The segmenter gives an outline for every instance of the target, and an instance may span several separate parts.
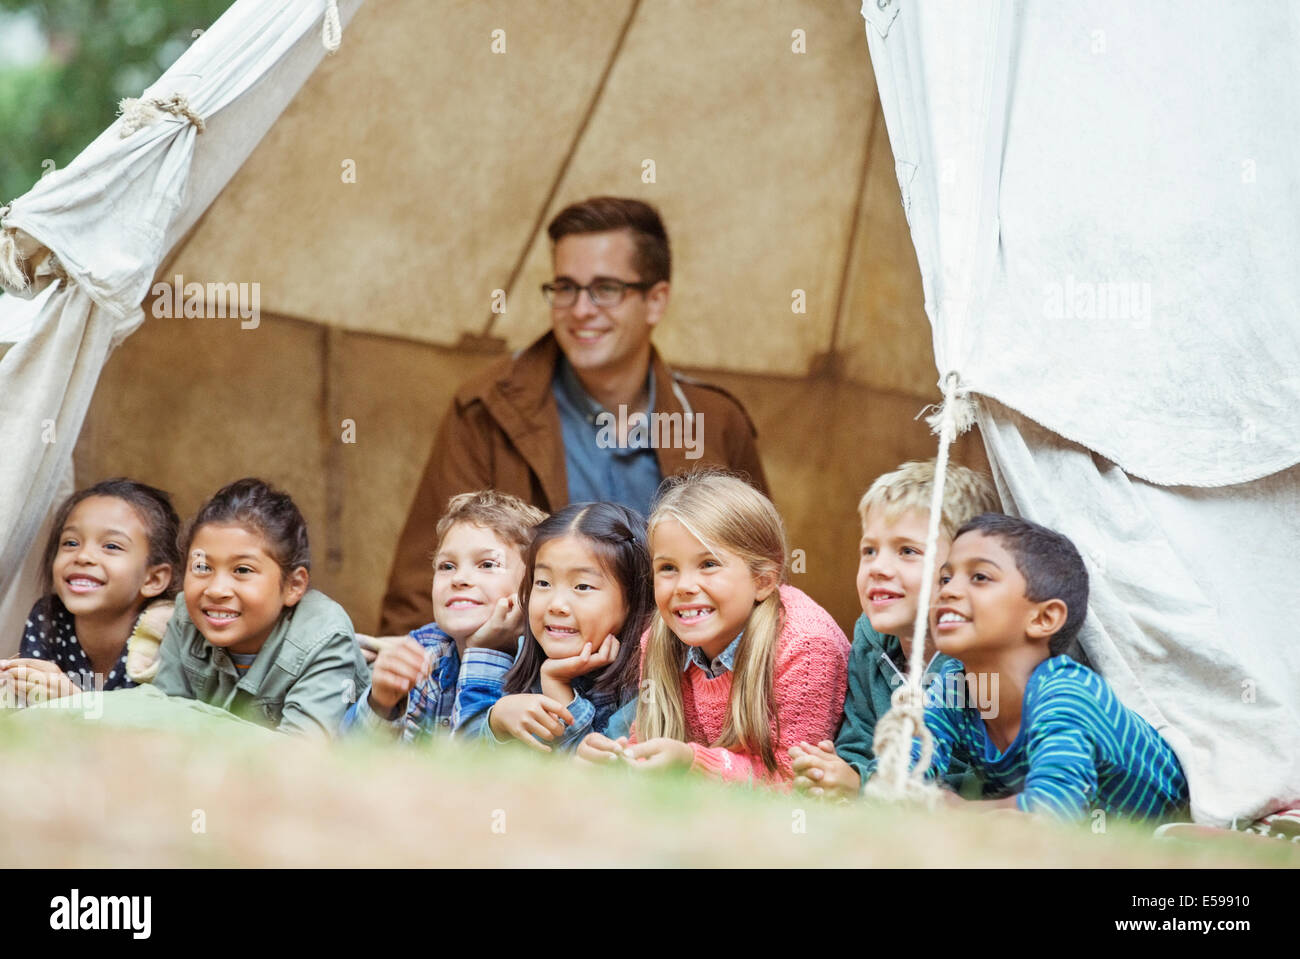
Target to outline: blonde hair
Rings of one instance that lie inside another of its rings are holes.
[[[889,521],[893,521],[910,509],[929,514],[933,492],[935,460],[907,462],[894,471],[878,477],[860,499],[858,506],[859,515],[865,530],[868,512],[873,509],[881,510]],[[940,529],[951,540],[960,526],[980,513],[1000,511],[1000,504],[989,480],[981,473],[961,465],[948,464],[941,508]]]
[[[545,512],[510,494],[491,489],[457,494],[449,500],[446,511],[437,523],[435,552],[440,547],[447,532],[458,523],[468,523],[490,530],[505,542],[515,545],[523,553],[530,547],[534,527],[548,516]]]
[[[647,526],[651,541],[660,522],[673,518],[711,551],[732,553],[743,561],[754,578],[775,573],[776,587],[784,582],[788,550],[782,518],[768,498],[738,477],[713,468],[680,475],[665,481]],[[775,589],[755,607],[744,627],[744,638],[738,646],[725,724],[714,745],[758,754],[769,771],[777,769],[772,726],[776,723],[774,688],[776,647],[783,616],[779,588]],[[646,646],[642,676],[643,686],[648,679],[653,695],[640,697],[635,722],[639,740],[663,736],[685,741],[686,735],[681,680],[688,649],[655,609]]]

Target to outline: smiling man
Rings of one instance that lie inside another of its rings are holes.
[[[547,227],[553,246],[554,278],[542,287],[551,311],[552,330],[525,349],[461,386],[442,422],[399,541],[382,609],[381,634],[400,634],[431,621],[429,552],[436,524],[452,495],[484,488],[498,488],[552,513],[570,502],[608,500],[646,513],[661,479],[696,466],[718,466],[742,472],[760,491],[767,492],[753,425],[740,402],[726,391],[670,370],[650,342],[653,330],[665,315],[670,298],[671,255],[668,237],[657,210],[641,200],[596,196],[563,209]]]

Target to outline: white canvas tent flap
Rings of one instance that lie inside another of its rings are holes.
[[[866,34],[921,271],[940,375],[955,371],[980,400],[980,424],[1006,507],[1071,535],[1088,558],[1094,586],[1084,645],[1121,696],[1167,736],[1187,770],[1196,818],[1220,825],[1300,798],[1300,661],[1288,636],[1300,608],[1292,583],[1300,567],[1292,546],[1300,537],[1300,342],[1295,335],[1300,282],[1290,258],[1300,245],[1300,174],[1292,161],[1300,145],[1300,11],[1265,1],[1236,5],[1230,18],[1209,2],[937,2],[866,1]]]
[[[140,306],[166,253],[191,228],[325,55],[320,33],[325,0],[239,0],[142,95],[144,100],[182,95],[209,130],[201,137],[191,120],[169,114],[123,138],[119,119],[68,166],[40,180],[30,192],[13,202],[0,227],[29,262],[26,288],[10,283],[10,293],[29,295],[54,286],[35,317],[3,324],[15,341],[0,359],[0,448],[7,451],[0,467],[0,593],[14,583],[64,474],[100,372],[111,350],[144,320]],[[30,266],[49,267],[56,258],[58,267],[41,283]],[[341,3],[340,16],[345,24],[361,1]],[[204,149],[204,136],[211,136],[212,148]]]
[[[966,384],[1122,465],[1127,472],[1164,485],[1218,486],[1253,480],[1300,462],[1300,277],[1293,268],[1293,250],[1300,249],[1299,176],[1292,160],[1300,142],[1300,12],[1293,4],[1243,3],[1229,20],[1214,3],[1163,0],[1134,7],[1102,0],[1068,5],[1040,2],[941,3],[907,3],[885,39],[872,27],[867,34],[923,278],[940,372],[959,369]],[[1042,357],[1069,358],[1048,373]]]

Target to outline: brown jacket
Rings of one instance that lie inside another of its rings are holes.
[[[399,540],[384,599],[379,630],[382,635],[400,634],[432,621],[430,554],[435,545],[435,527],[452,495],[489,487],[511,493],[551,513],[567,504],[568,493],[562,431],[551,386],[559,347],[550,332],[516,356],[504,359],[459,388],[439,430]],[[727,392],[670,370],[652,347],[657,412],[698,415],[697,428],[704,431],[700,457],[688,460],[686,448],[657,447],[661,475],[670,476],[701,465],[726,467],[744,474],[765,494],[768,488],[755,444],[756,431],[741,403]]]

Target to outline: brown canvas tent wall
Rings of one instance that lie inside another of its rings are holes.
[[[368,0],[349,24],[340,53],[322,63],[251,157],[158,275],[169,282],[259,283],[261,322],[242,330],[239,319],[151,318],[115,352],[104,370],[76,451],[77,482],[125,473],[169,488],[187,513],[224,481],[259,474],[290,489],[312,524],[316,584],[348,607],[359,629],[373,629],[394,544],[439,419],[459,381],[545,330],[548,316],[536,286],[550,275],[544,224],[566,202],[599,192],[638,196],[660,206],[674,243],[673,305],[655,340],[671,364],[732,390],[748,407],[797,561],[791,580],[824,603],[847,629],[855,617],[856,499],[873,477],[907,459],[933,456],[935,442],[914,415],[937,396],[929,326],[855,3],[638,2],[476,3]],[[978,436],[959,444],[957,460],[984,464]],[[490,310],[497,290],[505,291],[505,313]],[[807,312],[793,311],[801,290]]]

